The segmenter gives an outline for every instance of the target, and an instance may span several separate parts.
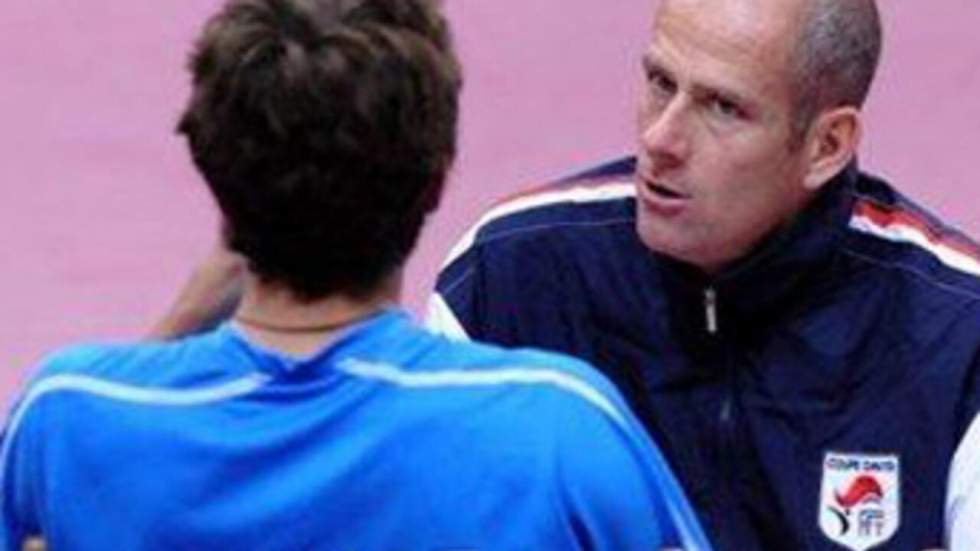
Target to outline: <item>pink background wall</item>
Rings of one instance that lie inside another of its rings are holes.
[[[0,25],[0,233],[4,239],[0,254],[0,397],[8,397],[25,370],[46,350],[77,339],[138,337],[163,310],[185,276],[214,240],[215,217],[208,198],[172,129],[188,88],[182,66],[193,35],[218,0],[139,2],[128,0],[35,0],[5,5]],[[493,200],[516,189],[631,150],[633,104],[652,3],[570,0],[447,0],[467,72],[460,156],[443,210],[432,220],[408,272],[407,303],[418,310],[443,255],[469,222]],[[980,158],[980,4],[974,0],[911,2],[881,0],[888,33],[884,64],[872,98],[864,161],[975,235],[980,235],[980,188],[974,163]]]

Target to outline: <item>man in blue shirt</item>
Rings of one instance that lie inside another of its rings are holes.
[[[444,20],[429,0],[232,0],[206,25],[191,62],[195,91],[178,127],[223,214],[225,244],[248,260],[243,295],[232,320],[207,333],[171,342],[71,347],[48,358],[8,418],[0,449],[0,549],[17,550],[32,536],[42,536],[54,550],[220,549],[357,551],[570,550],[648,551],[669,546],[702,551],[709,547],[664,460],[610,383],[585,363],[555,354],[457,342],[426,332],[395,307],[403,265],[429,212],[436,207],[455,148],[459,71]]]

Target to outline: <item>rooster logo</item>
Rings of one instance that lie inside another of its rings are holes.
[[[874,477],[867,475],[860,475],[852,482],[844,493],[834,491],[834,498],[840,508],[831,506],[827,508],[837,517],[841,524],[840,536],[847,534],[851,528],[851,509],[857,505],[868,503],[880,503],[884,496],[884,492],[880,484]]]
[[[873,502],[880,503],[884,495],[882,487],[874,477],[867,475],[861,475],[853,481],[845,493],[842,496],[839,492],[835,492],[835,498],[839,506],[845,509],[849,509],[859,504],[867,502]]]

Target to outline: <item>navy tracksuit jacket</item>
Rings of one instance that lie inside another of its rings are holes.
[[[947,502],[970,490],[960,478],[947,485],[955,452],[980,447],[980,438],[963,438],[980,409],[980,255],[976,246],[880,181],[851,167],[841,173],[792,225],[772,236],[748,257],[713,279],[646,249],[634,232],[633,159],[625,159],[511,199],[493,208],[450,254],[431,304],[431,324],[444,330],[509,346],[538,346],[575,355],[596,364],[618,384],[668,457],[717,548],[723,551],[919,550],[943,545]]]

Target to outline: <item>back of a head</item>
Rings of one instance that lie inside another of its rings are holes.
[[[446,22],[432,0],[231,0],[206,26],[190,63],[195,90],[178,129],[187,136],[194,160],[213,193],[224,216],[227,244],[248,258],[250,270],[262,279],[281,284],[306,301],[333,294],[366,295],[402,264],[413,247],[427,214],[437,205],[455,151],[460,75]]]

